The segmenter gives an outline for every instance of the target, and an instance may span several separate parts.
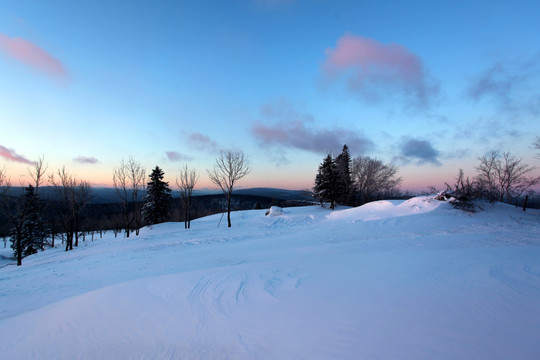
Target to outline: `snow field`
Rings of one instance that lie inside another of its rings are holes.
[[[140,236],[127,239],[99,239],[69,253],[54,249],[26,258],[22,267],[4,266],[0,271],[0,358],[11,359],[463,359],[536,359],[540,351],[540,212],[523,212],[507,205],[484,205],[484,211],[470,215],[454,209],[448,204],[424,197],[403,201],[378,201],[358,208],[331,211],[317,207],[289,208],[265,216],[266,209],[232,213],[233,228],[217,227],[221,214],[193,221],[191,231],[183,230],[183,224],[167,223],[143,229]]]

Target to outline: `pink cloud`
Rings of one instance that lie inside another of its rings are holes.
[[[175,151],[167,151],[166,154],[167,158],[169,161],[178,162],[185,161],[189,161],[193,160],[193,158],[189,156],[185,155]]]
[[[95,164],[99,162],[97,158],[93,157],[77,156],[79,157],[74,158],[73,161],[84,164]]]
[[[366,100],[376,100],[389,93],[397,93],[412,98],[415,104],[421,106],[427,106],[431,97],[437,94],[438,86],[429,83],[422,62],[419,57],[400,44],[383,44],[368,38],[347,34],[338,39],[336,49],[328,48],[326,52],[326,59],[322,66],[322,70],[327,79],[334,80],[341,77],[346,78],[349,90],[358,94]]]
[[[260,107],[263,118],[252,126],[251,131],[254,136],[262,146],[274,146],[293,149],[297,149],[322,154],[329,152],[337,153],[341,151],[344,144],[348,145],[353,153],[358,153],[362,154],[373,148],[373,142],[367,138],[348,129],[341,128],[337,127],[329,128],[318,127],[313,125],[313,117],[309,114],[302,113],[295,110],[290,103],[282,98],[277,104],[266,104]]]
[[[16,152],[15,151],[11,149],[7,149],[7,148],[1,145],[0,146],[0,156],[9,161],[17,162],[31,165],[35,164],[33,162],[20,155],[16,154]]]
[[[62,63],[39,46],[31,42],[21,38],[11,38],[4,34],[0,33],[0,51],[17,60],[23,63],[50,75],[65,78],[68,74],[66,69]]]
[[[188,136],[188,140],[189,144],[198,150],[212,152],[216,152],[220,150],[220,148],[218,144],[208,136],[197,132],[193,132]]]

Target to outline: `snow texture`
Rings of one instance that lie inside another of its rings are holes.
[[[504,204],[483,204],[483,211],[472,214],[454,209],[449,203],[422,196],[408,201],[377,201],[360,207],[333,211],[318,207],[288,208],[275,216],[265,216],[266,210],[233,212],[233,228],[217,227],[221,214],[195,220],[188,231],[180,223],[166,223],[142,229],[140,236],[121,239],[108,234],[106,238],[83,242],[71,253],[54,248],[25,258],[20,268],[4,261],[0,266],[0,359],[493,359],[537,359],[540,351],[540,212],[520,210]]]

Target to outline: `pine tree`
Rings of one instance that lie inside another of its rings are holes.
[[[168,182],[163,182],[164,173],[157,165],[150,175],[150,181],[147,185],[147,190],[142,211],[142,217],[145,224],[150,225],[164,222],[168,220],[168,215],[171,199],[171,190],[168,185]]]
[[[16,257],[20,251],[22,258],[44,249],[47,236],[48,235],[44,225],[44,222],[39,213],[39,199],[32,185],[30,185],[25,189],[24,202],[24,207],[26,210],[20,231],[20,243],[18,247],[16,241],[13,241],[12,248]],[[16,239],[16,234],[17,230],[13,227],[12,232],[12,239]]]
[[[335,160],[337,170],[339,179],[339,186],[337,198],[337,201],[344,204],[350,204],[351,200],[351,195],[353,188],[353,184],[351,172],[351,158],[348,146],[344,144],[342,152]]]
[[[314,195],[321,203],[326,202],[330,202],[330,207],[333,211],[335,207],[336,200],[339,193],[339,176],[336,164],[331,154],[328,154],[319,167],[318,174],[316,175],[315,184],[313,189]]]

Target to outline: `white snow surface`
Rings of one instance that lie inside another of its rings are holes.
[[[0,359],[492,359],[539,359],[540,348],[540,212],[498,204],[483,204],[483,211],[473,214],[454,209],[451,205],[425,196],[405,201],[378,201],[356,208],[331,211],[318,207],[287,208],[278,216],[265,216],[266,210],[232,212],[232,228],[217,227],[221,214],[193,221],[189,231],[180,223],[166,223],[141,230],[142,235],[116,239],[111,235],[84,242],[75,250],[50,249],[23,259],[23,266],[5,265],[0,268]]]

